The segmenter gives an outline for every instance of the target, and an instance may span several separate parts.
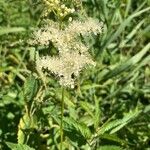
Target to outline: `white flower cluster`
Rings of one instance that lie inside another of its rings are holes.
[[[85,35],[93,33],[96,35],[97,35],[97,34],[102,32],[102,26],[103,26],[102,22],[99,22],[98,20],[91,18],[89,18],[83,22],[81,21],[72,21],[72,23],[70,23],[70,25],[66,28],[65,32],[71,34],[69,35],[73,37],[80,34],[82,34],[83,36]]]
[[[63,86],[65,86],[73,88],[74,86],[74,81],[75,81],[74,77],[77,77],[82,69],[83,68],[88,64],[95,65],[95,64],[91,58],[88,53],[83,55],[84,54],[80,54],[76,51],[72,52],[65,53],[57,57],[51,57],[49,56],[41,57],[35,61],[39,70],[44,69],[46,69],[50,71],[59,77],[59,83]]]
[[[59,77],[59,83],[63,86],[74,87],[75,77],[77,77],[82,69],[86,67],[87,64],[91,65],[95,65],[88,51],[88,47],[81,42],[81,40],[79,40],[79,36],[82,34],[83,36],[87,35],[91,33],[97,34],[102,32],[102,23],[98,22],[91,18],[89,18],[89,19],[83,22],[79,21],[74,21],[68,25],[65,29],[59,29],[59,25],[56,23],[52,23],[49,25],[43,28],[34,33],[35,38],[34,43],[42,45],[48,45],[50,41],[52,42],[55,47],[59,50],[59,53],[57,57],[53,57],[47,56],[38,58],[36,61],[37,70],[42,71],[42,69],[46,69],[50,71]]]
[[[80,49],[80,51],[86,51],[87,49],[87,47],[81,43],[80,44],[78,39],[77,41],[78,36],[82,35],[84,36],[93,33],[96,35],[102,32],[102,28],[103,24],[100,22],[91,18],[88,18],[87,20],[83,22],[79,21],[72,21],[64,30],[60,29],[58,24],[54,22],[51,22],[50,24],[34,33],[35,38],[34,43],[37,44],[44,45],[48,45],[50,41],[51,41],[60,52],[65,52],[67,51]]]

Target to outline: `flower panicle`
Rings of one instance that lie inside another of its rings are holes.
[[[97,20],[90,18],[89,18],[83,22],[78,20],[72,21],[64,30],[60,29],[59,30],[59,25],[55,22],[52,21],[51,23],[43,28],[40,29],[33,33],[33,36],[36,38],[33,40],[33,44],[48,45],[50,41],[55,44],[58,49],[62,49],[62,47],[65,47],[66,50],[67,48],[68,43],[71,43],[75,41],[80,34],[81,34],[84,36],[88,35],[89,34],[94,33],[96,36],[98,33],[102,33],[103,29],[103,24]]]
[[[95,63],[87,52],[87,54],[79,54],[78,52],[74,51],[75,52],[63,53],[65,54],[58,56],[60,57],[54,57],[48,56],[40,57],[40,58],[36,60],[36,66],[38,71],[42,72],[42,69],[45,69],[56,75],[59,79],[59,81],[60,85],[69,87],[73,88],[74,87],[75,79],[74,77],[77,77],[82,69],[86,67],[88,65],[94,65],[95,67]]]
[[[78,21],[80,20],[76,21],[77,20],[71,22],[70,24],[66,29],[66,31],[65,29],[66,34],[71,34],[69,35],[74,36],[82,34],[83,36],[93,33],[96,35],[99,33],[102,33],[103,23],[98,21],[98,20],[92,18],[88,18],[88,19],[83,22],[84,21]]]
[[[61,29],[57,26],[60,25],[52,21],[50,24],[39,30],[34,33],[35,37],[34,43],[42,45],[49,45],[49,42],[52,42],[54,47],[59,50],[58,51],[58,56],[52,56],[54,57],[49,56],[39,57],[36,60],[36,66],[38,71],[42,74],[43,70],[43,69],[49,73],[50,72],[56,75],[59,79],[59,81],[60,85],[69,87],[73,88],[74,87],[76,78],[78,77],[82,69],[86,68],[87,65],[91,65],[95,66],[95,62],[92,59],[88,51],[89,47],[84,44],[80,39],[80,35],[84,36],[83,37],[93,33],[96,35],[102,32],[102,23],[94,19],[90,18],[89,18],[85,21],[78,21],[80,20],[73,21],[67,25],[64,29]]]

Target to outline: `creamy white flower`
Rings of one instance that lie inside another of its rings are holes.
[[[102,32],[102,28],[103,26],[102,22],[99,22],[98,20],[91,18],[89,18],[83,22],[79,21],[75,21],[77,20],[71,22],[67,28],[65,29],[65,33],[71,35],[69,36],[76,37],[74,36],[82,34],[83,35],[87,35],[93,33],[96,35],[97,35],[97,34]]]
[[[37,70],[42,73],[43,69],[45,69],[58,76],[60,85],[70,87],[74,87],[75,80],[77,76],[79,76],[80,71],[88,65],[95,65],[95,62],[92,60],[88,51],[89,48],[85,44],[81,42],[80,37],[81,33],[83,37],[88,35],[89,34],[94,33],[95,35],[102,32],[102,23],[98,22],[98,21],[91,18],[88,18],[87,20],[83,22],[79,21],[73,21],[69,23],[70,24],[63,29],[59,29],[59,24],[52,22],[48,25],[34,33],[35,37],[34,43],[44,45],[48,45],[50,41],[58,50],[58,56],[56,57],[46,56],[37,58],[36,62]]]
[[[80,41],[78,35],[79,37],[81,33],[84,37],[85,36],[89,34],[94,33],[95,35],[102,32],[102,23],[97,21],[97,20],[90,18],[87,19],[87,20],[83,22],[79,21],[72,21],[64,30],[60,29],[59,30],[59,26],[57,23],[53,22],[42,29],[41,29],[34,33],[35,38],[34,43],[36,43],[42,45],[48,45],[50,41],[53,42],[54,46],[61,52],[65,52],[69,50],[78,50],[83,48],[86,49]],[[78,44],[79,43],[81,44]]]
[[[47,56],[38,58],[36,61],[36,66],[38,71],[42,72],[42,69],[46,69],[52,73],[53,73],[59,77],[59,81],[60,85],[69,87],[73,88],[74,86],[75,79],[78,75],[79,76],[80,71],[88,65],[95,65],[95,64],[88,53],[84,54],[79,54],[79,53],[75,51],[76,52],[71,52],[65,53],[62,55],[57,57],[53,57]]]

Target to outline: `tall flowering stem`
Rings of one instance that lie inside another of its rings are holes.
[[[45,73],[48,75],[54,74],[58,80],[62,88],[61,110],[60,133],[60,150],[64,149],[63,148],[63,139],[64,141],[63,132],[64,97],[65,87],[74,89],[77,79],[79,75],[82,70],[87,68],[87,66],[94,66],[97,64],[93,60],[89,52],[90,46],[89,48],[88,43],[85,42],[84,37],[91,35],[95,36],[102,33],[103,24],[96,19],[91,18],[87,17],[84,19],[74,19],[71,17],[69,15],[73,14],[77,10],[62,3],[66,1],[54,0],[43,0],[48,7],[49,8],[47,13],[52,12],[56,15],[56,21],[52,20],[47,21],[43,27],[37,30],[33,34],[34,38],[31,42],[36,45],[44,46],[48,46],[52,43],[53,48],[57,50],[57,55],[51,56],[52,55],[37,56],[36,61],[36,68],[42,78],[44,79]],[[76,8],[80,8],[81,1],[76,1],[72,0],[76,5],[80,5]],[[68,15],[69,18],[66,23],[64,19]]]
[[[61,118],[60,131],[60,137],[61,141],[60,146],[60,150],[64,149],[63,148],[63,121],[64,107],[64,88],[62,85],[62,93],[61,106]]]

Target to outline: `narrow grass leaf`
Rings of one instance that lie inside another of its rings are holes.
[[[104,80],[106,80],[115,76],[118,75],[124,71],[127,71],[128,70],[141,60],[146,53],[150,50],[150,43],[148,43],[141,51],[131,58],[124,63],[119,66],[118,66],[113,70],[107,73],[109,74],[105,75]]]
[[[124,149],[118,146],[112,145],[104,145],[106,146],[102,146],[96,150],[122,150]]]
[[[21,27],[4,27],[2,28],[1,26],[0,31],[0,36],[5,34],[12,33],[22,32],[26,31],[25,28]]]
[[[130,24],[130,23],[133,19],[134,18],[139,16],[144,13],[149,11],[150,9],[150,7],[148,7],[140,11],[136,12],[131,15],[121,23],[116,32],[113,34],[112,35],[109,39],[106,39],[106,43],[102,46],[102,50],[103,49],[107,48],[108,45],[116,39],[117,39],[119,35],[123,32],[126,26]],[[97,56],[97,58],[99,54],[98,52]]]
[[[138,33],[138,31],[145,21],[144,19],[138,23],[137,26],[134,27],[132,31],[128,34],[125,40],[124,39],[120,45],[120,47],[124,47],[128,41],[132,39],[134,35]]]
[[[120,144],[127,144],[127,142],[126,141],[121,139],[115,135],[113,134],[109,134],[105,133],[99,137],[102,139],[106,139],[107,140],[116,142]]]

